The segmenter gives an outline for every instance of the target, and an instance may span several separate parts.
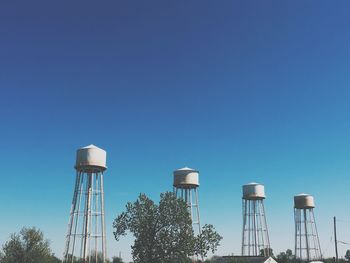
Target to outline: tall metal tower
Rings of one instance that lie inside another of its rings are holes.
[[[174,192],[177,197],[183,199],[187,204],[191,216],[193,227],[195,234],[199,234],[201,232],[200,217],[198,197],[199,177],[199,172],[193,169],[186,167],[173,171],[174,179],[173,185],[174,187]]]
[[[103,174],[106,169],[106,151],[93,145],[90,145],[77,150],[76,165],[75,164],[76,174],[76,180],[71,208],[63,262],[66,263],[72,263],[77,261],[85,263],[105,263],[107,259],[106,252],[106,242],[104,210],[104,199]]]
[[[321,260],[322,256],[318,234],[314,215],[313,208],[315,208],[314,197],[310,195],[306,194],[300,194],[295,196],[294,197],[294,205],[295,227],[295,254],[298,259],[309,262],[312,261]]]
[[[242,256],[258,256],[262,254],[267,257],[270,256],[270,243],[265,212],[264,204],[263,200],[266,198],[263,184],[254,183],[250,183],[243,186],[242,208],[243,212],[243,220],[242,243]]]

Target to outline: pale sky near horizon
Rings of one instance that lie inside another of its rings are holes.
[[[220,0],[156,1],[105,1],[101,2],[79,1],[1,1],[0,6],[0,154],[2,187],[0,193],[0,244],[4,243],[12,232],[17,232],[24,226],[35,226],[43,230],[57,256],[62,256],[75,175],[74,166],[76,149],[92,143],[108,151],[108,170],[105,177],[106,211],[109,256],[121,254],[130,261],[131,236],[117,242],[113,240],[112,221],[124,208],[127,201],[134,201],[141,191],[157,200],[161,192],[172,190],[172,171],[185,165],[200,170],[200,204],[202,223],[213,223],[224,238],[217,255],[240,254],[242,221],[241,214],[241,186],[254,180],[266,186],[266,207],[272,247],[278,253],[294,246],[293,195],[304,192],[314,195],[316,203],[315,213],[324,256],[334,256],[332,216],[338,216],[339,240],[350,243],[349,187],[350,183],[350,30],[349,1],[242,1]],[[339,244],[340,255],[344,255],[350,245]]]

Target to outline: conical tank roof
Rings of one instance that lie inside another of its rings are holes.
[[[81,149],[93,149],[91,148],[96,149],[102,149],[98,147],[93,144],[89,144],[91,145],[88,145],[84,147],[80,148]]]
[[[180,171],[197,171],[194,169],[190,168],[186,166],[182,168],[180,168],[178,169],[173,172]]]
[[[199,172],[196,170],[188,167],[184,167],[179,169],[178,169],[173,172],[174,179],[173,186],[179,188],[195,188],[199,186]]]

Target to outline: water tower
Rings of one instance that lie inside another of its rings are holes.
[[[182,199],[186,202],[191,216],[193,227],[195,234],[199,234],[201,230],[200,221],[199,205],[198,198],[199,176],[199,172],[193,169],[186,167],[173,171],[174,179],[173,185],[174,187],[174,192],[177,197]]]
[[[320,260],[322,257],[319,239],[314,216],[313,208],[315,208],[314,197],[310,195],[306,194],[300,194],[295,196],[294,197],[294,205],[295,227],[295,254],[298,259],[309,262],[314,261]]]
[[[96,263],[101,262],[105,263],[107,259],[106,252],[106,242],[104,210],[104,197],[103,174],[106,169],[106,151],[93,145],[90,145],[77,150],[75,170],[76,168],[76,180],[71,208],[63,262],[66,263],[72,263],[77,261],[85,263]]]
[[[242,256],[258,256],[262,254],[267,257],[270,256],[270,243],[265,212],[264,204],[263,200],[266,198],[263,184],[254,183],[250,183],[243,186],[242,208],[243,212],[243,220],[242,243]]]

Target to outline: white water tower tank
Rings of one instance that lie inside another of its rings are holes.
[[[243,185],[243,199],[250,200],[259,200],[264,199],[266,198],[265,194],[264,185],[253,182],[245,185]]]
[[[193,230],[195,235],[197,235],[201,233],[200,215],[199,208],[198,192],[199,188],[199,173],[197,170],[186,167],[173,171],[173,179],[174,193],[176,197],[183,200],[186,204],[189,212],[191,216]]]
[[[75,168],[78,170],[82,171],[86,171],[94,169],[102,170],[102,171],[107,169],[106,162],[106,151],[91,144],[85,147],[78,149],[77,151]]]
[[[94,263],[103,262],[107,262],[106,236],[105,223],[104,189],[103,176],[106,169],[106,151],[93,145],[91,145],[78,149],[76,153],[76,160],[75,164],[76,174],[73,197],[71,205],[70,216],[66,238],[66,243],[64,251],[64,257],[62,262],[68,263],[73,261]]]
[[[174,181],[173,186],[177,188],[195,188],[199,186],[199,172],[193,169],[187,167],[183,167],[185,168],[178,169],[173,172],[174,177]]]
[[[295,252],[296,258],[302,262],[316,262],[322,259],[322,255],[320,243],[318,235],[314,213],[315,204],[313,196],[308,194],[302,193],[294,196],[294,207],[295,229]]]
[[[262,255],[265,257],[270,257],[270,242],[266,217],[264,203],[265,197],[266,199],[264,185],[257,183],[253,182],[243,186],[242,206],[243,218],[242,245],[242,256],[257,256]],[[259,238],[256,237],[258,232]]]
[[[315,208],[314,197],[308,194],[303,194],[305,193],[294,196],[294,207],[298,209],[304,209]]]

